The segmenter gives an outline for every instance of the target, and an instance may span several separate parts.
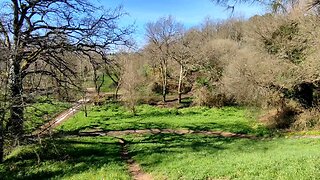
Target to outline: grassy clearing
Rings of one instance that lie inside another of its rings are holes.
[[[201,107],[194,107],[181,109],[167,108],[160,108],[152,106],[144,105],[137,107],[137,116],[134,116],[122,106],[115,104],[111,105],[99,107],[95,107],[91,109],[87,118],[84,116],[83,112],[80,112],[57,129],[63,132],[77,132],[83,130],[97,128],[105,130],[115,130],[138,129],[153,129],[151,128],[164,129],[168,128],[175,129],[205,130],[222,131],[226,131],[235,133],[250,134],[261,136],[269,133],[267,129],[248,116],[248,111],[243,108],[235,107],[226,107],[219,109],[213,109]]]
[[[286,139],[282,138],[271,140],[256,140],[214,137],[190,135],[157,134],[159,135],[147,135],[139,137],[128,137],[132,142],[130,152],[145,171],[150,173],[157,179],[255,179],[317,179],[320,175],[320,152],[319,154],[320,143],[320,139]]]
[[[122,136],[129,142],[128,146],[130,155],[142,166],[143,170],[151,174],[156,179],[267,179],[317,179],[320,175],[320,152],[320,139],[264,138],[254,140],[250,139],[229,138],[190,134],[186,135],[172,134],[147,134],[143,135],[136,135]],[[120,146],[115,138],[109,137],[70,137],[51,140],[44,140],[41,145],[28,145],[17,149],[7,157],[5,163],[0,166],[0,179],[130,179],[127,169],[127,165],[120,157]],[[92,108],[87,119],[81,112],[60,126],[59,130],[66,133],[95,128],[107,130],[142,129],[154,128],[165,129],[163,128],[181,129],[226,131],[238,133],[251,134],[264,136],[270,134],[262,125],[258,124],[246,109],[238,107],[227,107],[219,109],[213,109],[197,107],[178,109],[159,108],[145,105],[138,107],[138,115],[134,116],[123,107],[117,104]]]
[[[66,102],[61,102],[49,99],[42,98],[44,99],[40,99],[35,103],[34,103],[26,108],[25,111],[25,120],[26,118],[25,125],[24,123],[26,133],[29,133],[35,130],[40,126],[49,121],[57,115],[63,111],[71,107],[71,104]]]
[[[126,166],[119,155],[119,151],[120,147],[115,139],[110,137],[100,137],[98,138],[69,138],[57,139],[53,141],[46,140],[40,145],[34,145],[24,146],[15,150],[10,156],[8,156],[4,164],[0,166],[0,175],[1,179],[78,179],[116,179],[122,180],[130,179],[128,173],[126,173]]]

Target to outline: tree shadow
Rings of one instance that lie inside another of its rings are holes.
[[[120,106],[107,106],[97,110],[101,111],[105,111],[106,113],[93,114],[89,115],[90,120],[81,126],[71,130],[61,128],[59,132],[61,134],[71,134],[75,135],[82,131],[98,129],[106,131],[112,131],[146,129],[187,129],[197,131],[223,131],[241,134],[253,134],[259,136],[265,136],[271,133],[266,128],[254,127],[249,122],[235,121],[200,122],[194,121],[190,123],[181,120],[185,118],[187,119],[194,115],[200,115],[193,118],[201,118],[209,115],[213,112],[208,112],[208,109],[189,109],[186,111],[173,108],[171,109],[165,109],[149,106],[145,107],[141,107],[137,114],[138,115],[129,114]],[[237,111],[233,108],[217,112],[216,118],[220,118],[220,114],[229,118],[229,116],[236,116],[233,114]],[[180,123],[173,123],[161,121],[163,118],[175,120],[173,119],[179,118]],[[147,119],[152,118],[152,122]]]
[[[140,136],[140,138],[133,138],[130,144],[132,145],[129,151],[130,156],[140,159],[143,157],[148,159],[148,157],[152,156],[152,160],[145,161],[143,160],[137,163],[141,163],[142,167],[154,167],[161,163],[167,155],[178,156],[185,153],[191,152],[191,154],[195,153],[206,154],[214,155],[227,150],[237,153],[245,152],[250,153],[252,152],[254,146],[254,151],[264,151],[264,152],[273,147],[264,145],[261,145],[261,139],[252,140],[254,139],[245,139],[234,137],[212,136],[208,135],[190,134],[163,134],[159,134],[151,134]]]
[[[111,164],[119,165],[123,169],[125,165],[120,156],[120,146],[117,141],[107,137],[97,139],[89,138],[69,138],[50,140],[44,140],[41,145],[32,145],[32,147],[27,147],[13,157],[7,159],[1,167],[0,172],[1,179],[44,179],[68,177],[90,170],[98,170]]]

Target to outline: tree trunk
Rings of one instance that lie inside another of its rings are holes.
[[[163,67],[161,68],[162,70],[162,80],[163,80],[162,84],[163,88],[162,86],[163,89],[162,90],[163,102],[166,102],[167,86],[167,69],[166,64],[167,63],[163,62]]]
[[[4,127],[3,129],[4,121],[5,113],[4,109],[0,109],[0,165],[3,162],[4,158]]]
[[[181,90],[182,86],[183,72],[183,67],[184,66],[180,65],[180,72],[178,86],[178,103],[181,103],[181,99],[182,91]]]
[[[10,75],[10,88],[11,92],[10,96],[11,100],[10,111],[10,116],[9,121],[6,128],[11,135],[17,140],[18,140],[22,137],[23,133],[24,109],[23,105],[22,92],[23,94],[22,78],[20,70],[20,61],[17,60],[12,63],[12,67]]]
[[[115,100],[119,99],[118,98],[118,93],[121,83],[120,82],[122,80],[119,80],[119,82],[118,81],[117,86],[115,92]]]
[[[162,94],[163,98],[163,102],[166,102],[167,86],[167,78],[168,77],[164,76],[163,86],[163,90]]]
[[[86,108],[86,103],[85,101],[84,106],[85,117],[88,117],[87,106]]]

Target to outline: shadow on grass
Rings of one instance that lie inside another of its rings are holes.
[[[245,139],[230,137],[222,137],[199,135],[194,135],[190,134],[186,135],[174,134],[152,134],[148,135],[144,135],[138,139],[133,138],[131,142],[130,155],[136,159],[141,163],[143,167],[148,168],[154,166],[154,167],[161,163],[167,156],[171,156],[175,157],[173,160],[183,154],[187,154],[192,155],[192,153],[203,154],[217,155],[218,157],[219,152],[227,151],[231,151],[235,153],[239,153],[244,152],[250,153],[254,150],[255,151],[267,151],[268,149],[273,147],[263,145],[260,140]]]
[[[75,135],[84,130],[99,129],[106,131],[123,130],[159,129],[187,129],[195,131],[207,131],[211,130],[216,131],[222,131],[243,134],[252,134],[258,136],[269,136],[269,131],[265,128],[257,126],[253,127],[252,123],[248,122],[243,122],[242,120],[236,121],[230,121],[227,119],[236,118],[238,110],[234,108],[226,108],[220,111],[212,111],[212,113],[209,108],[192,108],[184,110],[163,108],[159,108],[151,106],[142,106],[138,107],[138,114],[134,115],[125,110],[124,107],[118,104],[113,104],[102,107],[95,107],[88,117],[86,118],[79,117],[79,119],[73,119],[64,129],[64,125],[61,126],[59,133],[66,134],[73,134]],[[208,122],[201,121],[198,122],[194,120],[190,123],[186,120],[192,118],[200,119],[205,116]],[[211,115],[211,113],[215,116],[211,118],[217,118],[217,121],[213,120],[209,120]],[[78,122],[79,120],[81,125],[77,127]],[[152,122],[148,119],[152,118]],[[165,118],[165,122],[161,120]],[[226,119],[224,121],[219,119]]]
[[[120,122],[114,122],[110,123],[106,122],[95,122],[94,124],[90,124],[86,126],[82,126],[82,127],[72,131],[60,131],[55,134],[58,136],[77,135],[81,132],[90,130],[94,131],[99,129],[105,132],[112,131],[138,130],[171,129],[186,129],[191,130],[196,132],[199,131],[208,131],[227,132],[239,134],[249,135],[253,135],[259,137],[268,137],[272,135],[272,132],[266,128],[262,126],[256,127],[254,128],[248,124],[239,122],[223,123],[217,123],[213,122],[197,124],[187,124],[177,126],[173,124],[161,122],[142,122],[138,121],[126,122],[118,121]]]
[[[43,142],[41,146],[37,145],[30,147],[26,147],[18,153],[14,157],[8,158],[0,168],[0,179],[46,179],[55,178],[59,179],[62,177],[69,177],[87,171],[98,170],[110,164],[115,164],[123,168],[124,164],[119,154],[119,145],[116,141],[109,139],[111,138],[97,140],[92,138],[80,138],[74,139],[58,139],[53,141],[49,140]]]

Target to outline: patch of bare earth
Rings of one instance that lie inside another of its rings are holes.
[[[292,136],[292,138],[298,139],[305,138],[316,139],[320,139],[320,135],[295,135],[297,136]]]
[[[181,135],[190,134],[205,135],[209,135],[221,137],[232,137],[239,138],[256,139],[256,136],[244,134],[240,134],[228,132],[218,131],[199,131],[183,129],[144,129],[142,130],[131,130],[111,131],[95,130],[89,131],[91,130],[80,132],[79,135],[82,136],[118,136],[134,134],[177,134]]]
[[[149,174],[144,172],[141,168],[139,164],[135,162],[129,154],[128,149],[127,150],[128,145],[126,141],[124,139],[120,138],[117,139],[119,139],[119,143],[121,146],[121,158],[126,161],[126,162],[128,166],[128,170],[131,176],[134,180],[153,180],[153,177]]]

